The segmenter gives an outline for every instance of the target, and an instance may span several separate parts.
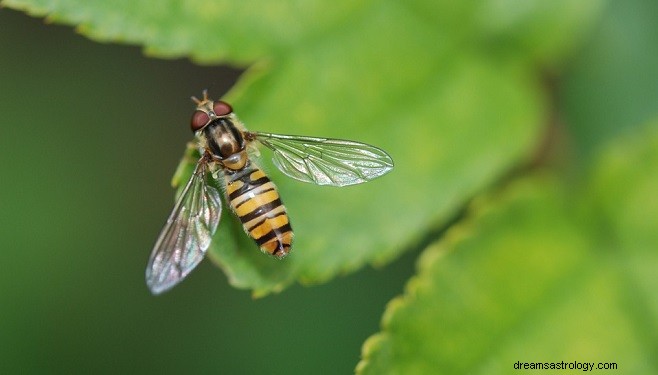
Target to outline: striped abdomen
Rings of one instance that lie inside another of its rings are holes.
[[[246,232],[251,236],[263,251],[278,257],[284,257],[290,250],[293,234],[286,211],[285,207],[281,201],[275,185],[259,168],[253,166],[248,162],[243,169],[232,174],[225,174],[228,200],[234,212],[240,219]]]

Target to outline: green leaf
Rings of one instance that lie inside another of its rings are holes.
[[[658,267],[658,236],[655,231],[658,209],[655,193],[658,189],[658,125],[657,121],[650,130],[609,148],[600,159],[590,185],[581,192],[571,193],[555,179],[539,176],[516,182],[499,194],[472,205],[473,219],[452,229],[445,238],[426,249],[418,263],[418,275],[409,281],[403,296],[390,302],[382,322],[382,331],[365,341],[363,359],[357,368],[359,374],[463,373],[512,373],[515,362],[568,363],[574,362],[615,362],[624,373],[656,373],[658,364],[651,356],[656,351],[658,311],[655,295],[658,285],[655,271]]]
[[[636,126],[643,126],[658,113],[658,88],[654,78],[658,64],[658,43],[654,42],[658,34],[658,23],[655,18],[658,13],[658,1],[632,0],[630,1],[611,1],[591,40],[574,60],[571,68],[563,78],[565,84],[561,87],[559,96],[563,105],[563,111],[571,131],[578,156],[592,158],[596,155],[600,146],[620,135],[634,131]]]
[[[492,49],[497,49],[508,52],[517,51],[522,59],[527,58],[545,68],[559,69],[565,59],[582,41],[603,7],[603,2],[596,0],[558,1],[529,0],[521,2],[513,0],[483,2],[482,8],[479,14],[480,31]]]
[[[316,187],[291,181],[269,167],[281,191],[282,198],[288,207],[292,222],[297,234],[294,253],[287,259],[294,271],[281,270],[279,263],[272,263],[272,272],[281,272],[277,277],[284,285],[296,278],[309,282],[324,281],[339,273],[356,269],[368,262],[384,263],[412,244],[433,223],[444,220],[456,210],[463,201],[490,183],[528,150],[537,134],[540,112],[536,94],[524,85],[524,74],[511,69],[504,73],[476,60],[465,59],[451,67],[448,77],[419,90],[417,101],[398,100],[399,113],[391,113],[386,98],[371,98],[369,104],[355,105],[353,111],[348,101],[336,107],[346,111],[306,103],[305,92],[299,90],[261,98],[257,103],[264,111],[244,110],[247,125],[265,123],[280,123],[286,126],[269,130],[282,133],[300,133],[344,137],[377,145],[390,152],[397,165],[392,173],[369,184],[341,189]],[[300,60],[293,59],[288,63],[294,67],[281,67],[270,79],[296,72],[296,78],[310,86],[318,82],[312,79],[315,71],[296,66]],[[372,87],[374,92],[379,92],[376,71],[366,75],[364,65],[364,74],[355,76],[352,83],[359,87]],[[250,85],[257,92],[271,92],[276,85],[264,79]],[[293,120],[293,124],[308,124],[298,131],[285,120],[289,115],[301,117]],[[307,119],[298,107],[300,102],[311,106],[308,113],[313,119]],[[328,92],[326,87],[309,87],[309,92]],[[244,248],[254,247],[249,240],[239,236]],[[252,251],[242,256],[261,255]],[[243,101],[239,99],[235,107],[240,108]],[[317,98],[316,102],[324,102],[327,98]],[[345,133],[338,131],[337,127],[346,128]],[[354,97],[354,103],[365,99]],[[271,155],[265,150],[264,160]],[[215,251],[213,255],[221,255],[221,251]],[[334,98],[337,103],[344,99]]]
[[[621,139],[607,147],[595,171],[592,184],[587,193],[592,201],[591,209],[586,216],[598,218],[601,239],[600,245],[604,251],[619,255],[617,266],[626,274],[624,283],[633,290],[628,290],[628,298],[643,305],[643,314],[638,321],[638,325],[652,327],[645,332],[653,338],[654,348],[658,340],[658,322],[655,318],[658,314],[658,300],[655,295],[658,285],[658,232],[655,227],[658,222],[658,118],[641,127],[640,131]]]
[[[257,295],[279,290],[293,282],[319,283],[370,264],[385,264],[421,240],[428,229],[446,222],[470,197],[487,188],[504,173],[529,158],[541,135],[546,109],[533,64],[556,59],[578,39],[582,26],[595,18],[599,1],[589,1],[581,7],[568,0],[554,2],[548,15],[542,2],[530,2],[510,20],[508,11],[518,10],[516,4],[495,2],[473,3],[416,1],[411,4],[392,1],[284,2],[172,1],[156,6],[145,0],[84,1],[4,0],[3,4],[45,16],[54,21],[75,24],[82,33],[97,40],[144,44],[148,53],[160,56],[188,56],[204,62],[254,63],[227,97],[234,105],[234,109],[251,130],[351,139],[376,145],[391,153],[396,165],[392,173],[371,183],[342,189],[312,186],[288,179],[272,167],[266,150],[261,164],[278,185],[296,234],[293,252],[282,262],[263,256],[230,215],[225,216],[208,255],[226,271],[233,286],[253,289]],[[535,29],[552,28],[560,33],[522,33],[528,24]],[[485,36],[497,29],[493,40]]]
[[[49,21],[76,25],[79,32],[97,41],[142,44],[148,54],[166,57],[190,56],[196,60],[206,62],[227,61],[234,63],[246,64],[273,54],[282,54],[285,50],[318,34],[338,27],[362,10],[365,2],[361,1],[334,2],[329,6],[323,2],[302,0],[282,2],[259,1],[241,2],[225,0],[212,1],[198,0],[177,1],[172,0],[155,3],[148,0],[119,0],[97,1],[73,0],[3,0],[2,4],[8,7],[25,10],[32,15],[47,16]]]

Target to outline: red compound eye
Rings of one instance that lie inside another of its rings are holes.
[[[213,106],[213,110],[217,116],[224,116],[229,114],[233,112],[232,108],[228,103],[221,101],[216,101]]]
[[[209,116],[204,112],[202,111],[195,111],[191,119],[191,130],[194,132],[204,127],[210,120]]]

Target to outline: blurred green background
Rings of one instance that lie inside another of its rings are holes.
[[[302,374],[325,368],[328,373],[351,373],[359,357],[362,342],[378,329],[379,319],[387,301],[401,292],[404,282],[413,272],[413,253],[381,270],[367,269],[325,285],[308,288],[294,286],[281,294],[253,301],[249,292],[232,289],[221,271],[205,260],[183,284],[161,297],[151,297],[144,283],[144,269],[152,246],[173,204],[173,191],[168,183],[190,137],[189,120],[193,107],[189,97],[206,88],[220,96],[234,83],[240,71],[231,68],[201,67],[184,60],[167,61],[144,57],[139,48],[95,43],[75,33],[70,27],[52,25],[6,8],[0,12],[0,90],[2,183],[0,189],[0,373],[208,373],[220,368],[226,373]]]
[[[0,9],[0,127],[0,153],[3,164],[0,200],[0,373],[198,373],[265,374],[351,373],[358,360],[363,341],[377,330],[387,301],[402,292],[405,281],[413,274],[416,250],[378,271],[368,268],[317,287],[293,286],[280,294],[253,301],[249,293],[230,288],[223,273],[206,261],[183,283],[162,297],[151,297],[144,283],[144,269],[151,247],[174,201],[169,181],[190,136],[188,124],[192,106],[188,98],[206,88],[218,96],[230,88],[240,73],[238,69],[199,66],[184,60],[163,60],[144,57],[139,48],[95,43],[75,33],[70,27],[51,25],[17,12]],[[600,146],[655,117],[658,94],[657,5],[651,0],[610,3],[582,46],[563,61],[555,62],[546,73],[553,78],[554,117],[567,123],[568,154],[559,158],[573,164],[586,164]]]

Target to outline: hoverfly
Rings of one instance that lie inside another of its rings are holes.
[[[196,145],[201,155],[189,180],[182,191],[153,248],[146,270],[146,282],[152,294],[159,294],[172,288],[186,277],[204,257],[219,223],[222,206],[218,185],[223,187],[225,198],[234,213],[240,220],[246,233],[253,239],[263,252],[282,258],[288,254],[291,248],[293,233],[285,207],[281,201],[276,186],[255,163],[249,152],[257,142],[273,151],[273,164],[290,178],[320,185],[344,186],[363,183],[391,171],[393,164],[391,157],[384,151],[371,145],[345,140],[300,136],[284,135],[247,131],[228,103],[221,101],[212,101],[204,90],[202,100],[192,97],[197,107],[191,119],[191,129],[195,135]]]

